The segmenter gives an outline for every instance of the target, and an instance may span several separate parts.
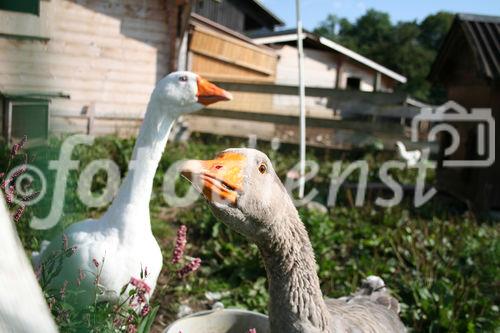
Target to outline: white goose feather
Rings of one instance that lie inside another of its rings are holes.
[[[98,297],[97,301],[116,301],[122,288],[132,277],[139,278],[142,269],[147,269],[148,275],[144,280],[151,288],[152,295],[162,267],[162,257],[160,248],[151,231],[149,206],[155,173],[163,152],[174,121],[180,115],[196,111],[213,102],[231,99],[230,94],[201,78],[196,74],[188,72],[176,72],[168,75],[158,83],[151,96],[142,126],[134,148],[132,159],[134,163],[123,182],[115,199],[103,216],[96,220],[89,219],[71,225],[64,233],[68,240],[68,246],[77,246],[76,254],[64,260],[61,272],[51,283],[52,288],[61,288],[67,280],[67,288],[82,291],[69,301],[79,307],[84,307],[94,301],[95,289],[93,272],[97,272],[93,259],[101,263],[100,285],[106,292]],[[61,248],[61,236],[52,240],[33,262],[37,265],[55,251]],[[81,271],[85,276],[82,280]]]
[[[27,332],[55,333],[57,329],[44,298],[32,268],[29,263],[12,221],[6,208],[2,194],[0,192],[0,227],[2,231],[0,234],[0,251],[4,254],[0,263],[0,332]]]

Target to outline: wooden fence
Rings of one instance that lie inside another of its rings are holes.
[[[404,140],[409,137],[411,120],[419,111],[417,107],[406,105],[407,96],[402,93],[369,92],[307,87],[306,92],[308,102],[306,107],[307,119],[307,144],[313,146],[338,149],[350,149],[376,143],[392,150],[395,140]],[[298,99],[296,86],[279,85],[263,83],[240,83],[220,81],[216,84],[233,93],[234,97],[233,101],[216,104],[195,114],[183,118],[189,131],[239,137],[255,136],[259,140],[269,141],[275,139],[285,143],[298,143]],[[74,128],[74,132],[81,132],[83,128],[87,133],[96,135],[114,133],[123,136],[135,135],[142,119],[139,115],[130,116],[126,113],[107,112],[97,103],[88,106],[80,116],[58,113],[52,115],[51,127],[56,133],[60,128],[64,133]]]
[[[396,140],[403,140],[408,137],[410,120],[419,112],[418,108],[406,105],[407,97],[404,93],[365,92],[359,91],[306,87],[307,141],[309,145],[332,148],[345,149],[372,144],[377,140],[386,147],[392,147]],[[240,83],[220,81],[215,83],[234,94],[234,101],[217,104],[194,115],[188,117],[189,128],[193,131],[240,137],[253,135],[262,140],[278,139],[282,142],[291,143],[298,143],[298,90],[296,86],[279,85],[263,83]]]

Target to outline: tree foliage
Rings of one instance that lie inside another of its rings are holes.
[[[348,20],[331,14],[316,28],[314,32],[333,40],[395,71],[404,75],[408,78],[408,82],[400,88],[416,98],[429,102],[436,103],[441,102],[444,97],[444,93],[440,87],[432,86],[426,79],[434,59],[444,38],[450,27],[453,19],[453,14],[446,12],[440,12],[428,16],[420,22],[414,21],[402,21],[392,24],[389,14],[370,9],[353,23]]]

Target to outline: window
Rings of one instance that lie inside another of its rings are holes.
[[[356,77],[349,77],[347,78],[346,89],[351,90],[360,90],[361,84],[361,79]]]
[[[3,99],[3,134],[8,142],[17,141],[26,135],[30,138],[30,141],[35,142],[48,139],[49,105],[49,101],[44,99],[13,97],[15,98],[8,97]]]
[[[0,0],[0,10],[12,11],[17,12],[39,15],[39,0]]]

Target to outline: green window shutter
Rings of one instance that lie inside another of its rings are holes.
[[[0,10],[4,10],[17,12],[33,14],[39,16],[39,0],[0,0]]]

